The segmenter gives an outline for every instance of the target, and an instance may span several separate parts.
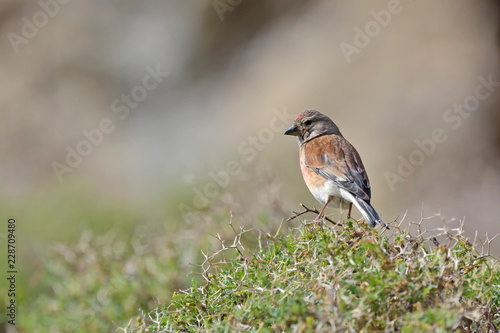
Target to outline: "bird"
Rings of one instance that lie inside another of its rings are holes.
[[[340,207],[349,208],[347,217],[350,218],[353,204],[360,212],[367,223],[373,228],[378,224],[388,228],[371,204],[371,189],[369,179],[359,154],[352,144],[344,138],[336,124],[327,116],[315,110],[306,110],[298,115],[294,121],[292,126],[285,131],[284,134],[298,137],[300,167],[305,183],[312,194],[323,206],[319,214],[313,222],[320,222],[325,209],[328,206],[336,208]]]

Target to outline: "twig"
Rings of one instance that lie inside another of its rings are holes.
[[[313,206],[313,209],[311,209],[307,207],[303,204],[301,202],[300,206],[304,208],[304,211],[300,212],[297,212],[293,211],[293,212],[295,215],[287,219],[285,222],[288,222],[304,214],[311,212],[317,214],[321,213]],[[339,223],[335,222],[329,218],[325,216],[324,215],[324,219],[330,222],[335,225],[340,225]]]

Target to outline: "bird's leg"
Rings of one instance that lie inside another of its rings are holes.
[[[347,219],[350,219],[351,218],[351,214],[352,206],[354,204],[350,203],[349,202],[349,207],[347,217]]]
[[[316,218],[308,224],[321,223],[321,218],[326,207],[329,203],[331,199],[330,197],[329,197],[325,204]]]

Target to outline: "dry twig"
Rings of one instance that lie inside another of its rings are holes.
[[[304,208],[304,211],[300,212],[297,212],[293,211],[293,212],[295,215],[287,219],[285,222],[288,222],[304,214],[311,212],[317,214],[321,213],[313,205],[313,209],[311,209],[307,207],[303,204],[301,202],[300,206]],[[339,223],[335,222],[329,218],[325,216],[324,215],[324,219],[330,222],[334,225],[340,225]]]

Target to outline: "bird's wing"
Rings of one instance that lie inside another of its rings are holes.
[[[340,187],[348,191],[369,203],[371,196],[371,190],[369,180],[361,159],[358,153],[352,145],[343,137],[336,135],[324,135],[305,143],[304,155],[306,165],[322,176],[333,181]]]

